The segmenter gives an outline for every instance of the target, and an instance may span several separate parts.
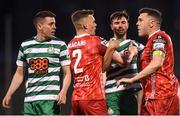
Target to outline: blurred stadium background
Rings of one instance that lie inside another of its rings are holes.
[[[178,0],[2,0],[0,4],[0,40],[1,38],[0,47],[0,102],[1,102],[8,88],[16,68],[16,59],[18,51],[20,44],[23,40],[27,39],[35,34],[35,30],[32,24],[33,17],[38,11],[43,10],[49,10],[53,12],[57,15],[56,22],[57,20],[57,31],[56,35],[58,36],[67,43],[68,43],[75,33],[70,17],[75,10],[87,8],[95,10],[95,15],[97,26],[97,34],[107,39],[111,37],[112,35],[109,24],[109,17],[111,13],[117,10],[122,10],[126,9],[130,16],[130,26],[128,34],[129,37],[145,44],[146,39],[138,38],[136,28],[136,23],[138,14],[138,10],[143,7],[150,7],[159,9],[163,14],[163,19],[162,30],[165,30],[171,37],[174,44],[175,62],[175,73],[180,81],[180,53],[179,55],[180,47],[180,1]],[[24,85],[22,85],[14,95],[12,101],[11,108],[7,110],[3,109],[1,104],[0,107],[0,114],[21,114],[21,110],[23,105],[24,89]],[[70,105],[72,86],[68,94],[67,105],[62,106],[61,109],[62,110],[61,114],[70,114],[71,104]]]

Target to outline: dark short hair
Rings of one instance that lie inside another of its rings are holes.
[[[159,23],[160,25],[162,22],[162,14],[159,10],[151,8],[143,8],[139,10],[139,14],[146,13],[150,16],[154,17]]]
[[[36,27],[36,25],[38,22],[39,21],[45,18],[46,17],[56,17],[56,15],[50,11],[38,11],[40,12],[36,13],[36,16],[35,14],[33,21],[33,23]]]
[[[71,16],[71,19],[73,23],[77,22],[81,19],[88,16],[89,15],[94,15],[94,11],[90,9],[81,9],[83,10],[78,10],[74,12]]]
[[[111,22],[115,19],[119,19],[123,17],[124,17],[128,20],[126,21],[129,21],[129,16],[126,10],[121,10],[123,11],[117,11],[111,14],[110,17],[110,22],[113,23]]]

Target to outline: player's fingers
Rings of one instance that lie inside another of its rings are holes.
[[[134,55],[130,54],[127,60],[128,64],[129,63],[132,61],[133,57],[133,56]]]
[[[61,99],[60,97],[57,103],[58,104],[60,105],[62,100]]]
[[[130,45],[131,46],[133,46],[133,42],[131,40]]]
[[[116,82],[117,88],[120,86],[121,80],[119,80]]]
[[[9,100],[5,99],[3,101],[3,107],[6,108],[10,108],[9,104]]]
[[[59,94],[56,99],[56,101],[59,101]]]
[[[62,104],[66,104],[66,97],[65,97],[62,102]]]

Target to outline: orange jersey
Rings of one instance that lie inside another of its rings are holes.
[[[178,88],[178,81],[175,75],[174,74],[174,61],[173,46],[171,40],[171,39],[165,32],[161,31],[158,31],[153,34],[148,40],[141,57],[141,66],[142,70],[149,64],[152,59],[152,54],[154,50],[160,50],[164,52],[165,54],[165,59],[162,67],[160,68],[154,73],[148,76],[144,79],[142,81],[144,88],[145,99],[161,99],[169,97],[171,97],[177,94]]]
[[[76,36],[69,42],[68,46],[70,54],[71,64],[71,68],[72,76],[74,80],[74,85],[73,83],[74,89],[72,96],[72,100],[96,100],[105,99],[102,77],[101,72],[102,74],[102,62],[103,54],[104,56],[106,50],[106,46],[104,45],[103,44],[102,38],[98,37],[99,36],[82,35],[80,36]]]

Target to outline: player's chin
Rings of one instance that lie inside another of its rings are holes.
[[[56,31],[54,29],[53,31],[52,29],[51,34],[54,35]]]
[[[50,37],[54,37],[55,36],[55,32],[51,32]]]
[[[142,34],[140,30],[139,29],[138,32],[138,36],[140,36],[141,38]]]

